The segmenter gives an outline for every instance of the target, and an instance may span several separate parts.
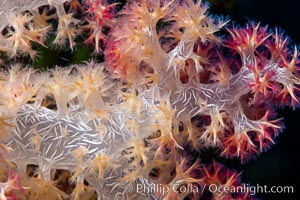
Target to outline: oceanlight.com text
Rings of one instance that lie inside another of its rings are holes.
[[[286,194],[290,193],[290,194],[294,193],[294,187],[292,186],[273,186],[261,185],[257,184],[255,185],[243,184],[239,186],[229,186],[223,185],[225,186],[220,186],[216,184],[209,184],[211,185],[206,185],[203,187],[207,189],[211,192],[214,193],[218,193],[222,194],[227,193],[247,193],[253,196],[253,195],[265,193],[268,194],[268,193],[272,194],[281,193],[286,193]]]

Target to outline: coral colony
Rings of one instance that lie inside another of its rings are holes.
[[[80,199],[160,199],[171,200],[184,199],[247,200],[256,198],[245,187],[241,190],[234,190],[243,185],[238,173],[215,161],[207,164],[200,159],[205,149],[215,149],[219,157],[239,160],[243,163],[265,151],[270,147],[283,128],[282,120],[276,116],[276,109],[288,106],[296,108],[299,100],[300,66],[298,49],[289,43],[289,39],[276,29],[270,30],[258,23],[250,22],[244,26],[232,26],[227,19],[208,14],[208,4],[200,0],[130,0],[125,3],[108,2],[103,0],[2,0],[0,4],[0,46],[2,65],[10,61],[11,66],[2,69],[0,73],[0,137],[1,141],[0,184],[0,200],[27,199],[33,200]],[[58,48],[72,51],[82,44],[94,46],[94,52],[84,64],[57,67],[46,70],[39,70],[16,61],[23,56],[33,60],[39,57],[37,47]],[[69,184],[69,188],[63,189],[58,181],[64,178]],[[98,62],[95,55],[104,54],[104,62]],[[216,187],[228,187],[230,191],[219,191]],[[59,170],[64,177],[56,178]],[[35,166],[31,172],[28,166]],[[212,192],[211,184],[216,192]]]

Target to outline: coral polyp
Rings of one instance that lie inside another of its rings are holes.
[[[199,0],[132,0],[122,3],[99,0],[70,0],[26,1],[16,0],[0,2],[0,49],[5,67],[0,71],[0,138],[1,142],[0,171],[0,199],[90,199],[94,198],[101,199],[229,199],[246,200],[255,198],[249,191],[234,193],[214,193],[207,186],[239,188],[242,184],[238,173],[214,161],[210,163],[202,163],[201,156],[208,147],[214,149],[218,156],[244,163],[261,154],[273,145],[283,128],[282,118],[277,117],[276,110],[286,106],[295,108],[299,105],[300,65],[298,48],[291,45],[287,36],[276,30],[271,30],[254,21],[242,26],[232,26],[227,18],[211,15],[208,4]],[[38,46],[50,48],[57,47],[73,52],[81,44],[91,45],[94,49],[91,59],[81,64],[57,67],[46,70],[39,70],[16,61],[26,58],[34,61],[39,57]],[[62,171],[70,189],[61,189],[57,176],[57,171]],[[102,54],[104,62],[97,61],[97,54]],[[32,173],[28,172],[30,166],[34,169]]]

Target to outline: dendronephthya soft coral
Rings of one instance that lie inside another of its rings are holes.
[[[243,193],[212,193],[205,188],[209,183],[218,186],[238,187],[242,184],[237,173],[216,162],[203,164],[199,156],[201,150],[210,147],[220,151],[219,155],[228,158],[238,158],[242,163],[258,155],[269,148],[283,128],[281,119],[276,118],[276,108],[286,106],[296,108],[299,104],[299,55],[297,47],[291,47],[287,38],[277,30],[272,32],[258,23],[250,22],[244,27],[229,26],[227,19],[209,15],[208,4],[199,0],[129,0],[125,5],[98,0],[88,0],[81,2],[77,0],[19,1],[0,2],[0,51],[11,57],[29,55],[33,60],[37,55],[35,43],[45,46],[49,44],[47,38],[54,35],[53,43],[62,46],[69,45],[72,51],[76,46],[76,38],[81,36],[86,43],[95,45],[95,53],[104,53],[104,64],[94,61],[42,71],[16,63],[0,72],[0,137],[1,141],[0,188],[0,199],[90,199],[95,191],[98,199],[206,199],[254,199],[248,190]],[[71,189],[61,191],[55,176],[57,170],[69,171],[68,179],[72,184]],[[36,166],[34,172],[29,177],[28,166]]]

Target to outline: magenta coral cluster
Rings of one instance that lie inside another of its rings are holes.
[[[283,127],[282,120],[276,117],[276,109],[287,106],[295,108],[299,105],[300,65],[298,49],[290,44],[288,38],[277,30],[270,30],[259,23],[249,22],[245,27],[228,25],[230,20],[208,14],[208,4],[199,0],[130,0],[124,4],[98,0],[17,0],[0,2],[0,50],[9,60],[21,56],[29,56],[34,60],[38,55],[34,45],[51,46],[47,38],[54,36],[53,45],[72,50],[82,44],[93,45],[95,50],[91,58],[103,53],[105,62],[99,63],[94,59],[79,65],[73,65],[41,71],[16,63],[0,72],[0,137],[1,141],[0,186],[0,199],[91,199],[95,193],[98,199],[156,199],[173,200],[182,199],[247,200],[256,198],[248,190],[241,192],[212,192],[208,186],[236,188],[242,185],[239,174],[216,162],[204,163],[200,159],[206,148],[213,148],[221,158],[236,159],[243,163],[267,150],[273,144]],[[59,188],[54,172],[59,170],[64,170],[70,173],[68,180],[72,185],[70,192]],[[29,176],[28,166],[36,166],[34,172]]]

